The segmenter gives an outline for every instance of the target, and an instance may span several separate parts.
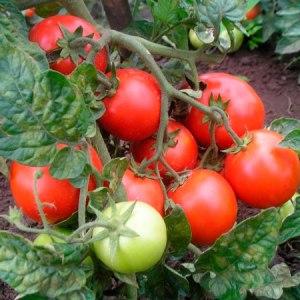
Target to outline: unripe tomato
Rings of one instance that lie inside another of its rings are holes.
[[[194,48],[198,48],[198,49],[202,48],[205,44],[201,39],[199,39],[196,33],[193,29],[190,29],[189,34],[189,39],[191,44]]]
[[[233,39],[233,45],[231,45],[231,42],[230,36],[226,28],[222,23],[221,25],[221,30],[220,34],[219,39],[224,39],[231,47],[228,53],[233,53],[239,50],[242,45],[244,38],[244,34],[235,26],[234,26],[232,31]],[[224,49],[224,52],[228,51],[226,50],[228,49]]]
[[[255,19],[261,12],[261,6],[258,4],[256,5],[246,13],[246,19],[250,21],[251,20]]]
[[[224,73],[209,73],[199,76],[199,79],[207,85],[202,96],[198,101],[203,104],[208,106],[211,95],[213,95],[216,100],[220,94],[223,102],[230,101],[226,110],[230,124],[233,129],[239,136],[243,136],[248,130],[260,129],[264,127],[265,113],[263,102],[252,87],[248,83],[241,79],[232,75]],[[201,111],[193,107],[186,119],[186,125],[191,132],[202,145],[207,147],[210,143],[209,126],[208,122],[204,123],[203,120],[205,116]],[[216,128],[216,141],[218,146],[222,149],[230,147],[233,142],[223,125]]]
[[[99,120],[101,126],[110,133],[123,140],[130,141],[137,141],[142,140],[154,134],[158,129],[160,117],[161,95],[161,90],[155,78],[150,74],[144,71],[137,69],[118,69],[116,73],[117,78],[120,82],[115,94],[111,97],[108,97],[104,99],[106,110],[104,114]],[[109,72],[108,77],[112,76]]]
[[[204,245],[210,245],[214,243],[216,239],[220,237],[224,233],[230,230],[236,221],[237,215],[237,203],[235,195],[230,185],[221,175],[214,171],[206,169],[197,169],[192,171],[190,175],[183,184],[174,190],[170,190],[168,193],[169,196],[174,202],[182,207],[190,224],[192,233],[192,239],[195,244]]]
[[[166,161],[176,172],[180,172],[186,170],[192,169],[196,166],[198,158],[198,147],[196,142],[193,136],[187,128],[180,123],[172,120],[168,121],[167,131],[169,134],[178,130],[179,130],[177,136],[173,139],[176,145],[173,147],[168,147],[164,152],[164,157]],[[156,139],[152,138],[149,138],[143,141],[134,143],[131,149],[133,156],[136,161],[140,163],[145,159],[150,159],[155,153],[155,147]],[[161,175],[164,176],[167,171],[165,167],[159,162],[159,170]],[[149,166],[150,169],[155,170],[155,165],[154,163]]]
[[[300,164],[297,154],[291,149],[281,147],[279,144],[283,138],[280,134],[266,129],[250,132],[252,140],[247,147],[236,154],[228,154],[225,160],[224,174],[226,178],[232,186],[238,198],[253,207],[260,208],[266,208],[280,206],[291,198],[298,189],[300,181]]]
[[[155,265],[161,258],[165,250],[167,238],[166,226],[162,217],[156,210],[146,203],[140,202],[136,202],[135,206],[131,215],[125,225],[129,228],[137,233],[138,237],[119,236],[118,243],[115,254],[111,253],[110,243],[110,239],[106,238],[102,240],[94,242],[94,249],[97,257],[108,267],[112,270],[122,273],[133,273],[145,271]],[[116,210],[118,214],[124,213],[132,204],[131,202],[120,202],[116,204]],[[105,217],[110,218],[112,217],[111,207],[102,212]],[[93,235],[94,237],[105,229],[101,228],[96,228]]]
[[[42,173],[42,177],[37,180],[37,185],[38,195],[41,201],[44,205],[44,212],[49,222],[54,223],[67,219],[78,210],[78,203],[80,190],[76,188],[67,180],[58,180],[50,175],[49,166],[39,167],[33,167],[21,164],[15,161],[11,164],[9,177],[10,187],[13,196],[17,205],[27,217],[37,222],[41,221],[36,204],[34,194],[34,177],[36,172],[40,170]],[[95,150],[91,145],[88,149],[92,163],[99,172],[102,168],[102,163]],[[96,185],[95,180],[91,177],[89,184],[89,190],[95,189]]]
[[[129,201],[141,201],[146,203],[150,205],[158,211],[162,215],[164,215],[164,194],[161,186],[158,180],[145,177],[140,177],[136,175],[132,171],[128,169],[125,173],[122,179],[122,182],[125,188],[126,193]]]
[[[58,49],[57,43],[59,39],[63,38],[63,35],[60,26],[62,26],[71,32],[74,32],[80,25],[83,29],[83,36],[87,36],[93,33],[93,40],[100,40],[100,35],[94,26],[83,19],[75,16],[69,15],[55,15],[44,19],[32,27],[29,33],[29,40],[38,44],[46,53],[50,53]],[[66,58],[60,58],[51,64],[50,67],[55,70],[59,72],[67,75],[71,73],[76,67],[75,63],[71,60],[70,56]],[[103,72],[106,70],[107,64],[108,59],[106,50],[103,49],[96,54],[94,62],[95,66],[99,71]],[[91,45],[86,45],[84,50],[88,53],[91,49]],[[83,61],[82,57],[79,63]]]

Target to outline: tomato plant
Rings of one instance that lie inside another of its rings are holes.
[[[83,36],[93,35],[93,39],[98,40],[100,36],[94,26],[86,21],[78,17],[69,15],[58,15],[46,18],[34,26],[32,28],[29,33],[29,40],[38,44],[44,51],[50,55],[53,52],[59,48],[58,41],[63,38],[63,30],[66,30],[72,33],[81,28]],[[82,55],[86,55],[91,49],[90,45],[86,45],[77,58],[75,54],[63,58],[59,58],[50,63],[51,68],[65,74],[70,74],[75,68],[78,63],[82,62]],[[107,55],[106,50],[103,49],[96,54],[94,61],[96,68],[100,71],[105,72],[107,65]],[[74,61],[74,57],[76,57],[76,61]]]
[[[208,73],[200,76],[199,78],[206,86],[201,97],[198,101],[205,105],[218,105],[223,106],[228,116],[231,125],[234,131],[240,136],[244,135],[247,130],[260,129],[264,127],[265,113],[264,106],[260,98],[252,87],[245,81],[232,75],[223,73]],[[207,147],[210,143],[209,126],[208,122],[204,122],[205,114],[194,108],[192,108],[186,120],[186,125],[201,144]],[[232,143],[232,139],[223,126],[216,127],[216,144],[222,149],[230,147]],[[222,99],[218,99],[219,95]]]
[[[110,239],[108,238],[102,240],[94,243],[94,249],[97,256],[102,262],[113,270],[122,273],[132,273],[144,271],[156,264],[161,258],[165,249],[167,240],[165,223],[159,213],[150,206],[142,202],[136,202],[131,215],[129,219],[122,225],[136,232],[136,236],[120,236],[116,248],[112,253],[110,245]],[[116,203],[116,213],[119,219],[122,219],[121,216],[132,204],[130,202]],[[114,223],[118,222],[117,217],[112,215],[112,209],[108,209],[103,212],[104,217],[111,218],[116,218]],[[103,228],[94,230],[94,236],[103,232]],[[116,229],[116,235],[120,234],[122,227]]]
[[[112,97],[105,98],[104,101],[106,109],[105,113],[99,121],[102,126],[110,133],[123,140],[130,141],[136,141],[145,139],[155,133],[159,124],[161,93],[160,88],[155,78],[150,74],[141,70],[135,69],[120,69],[115,73],[119,83],[115,93]]]
[[[164,215],[164,195],[162,189],[158,180],[146,177],[140,177],[132,171],[128,169],[125,173],[123,179],[122,177],[122,182],[124,185],[128,199],[128,200],[133,201],[141,201],[146,203],[150,205],[158,211],[162,215]]]
[[[256,18],[261,12],[261,6],[258,4],[256,5],[248,11],[246,13],[246,19],[248,20],[252,20]]]
[[[193,170],[190,175],[183,184],[173,191],[169,191],[169,196],[174,202],[182,207],[186,215],[191,227],[193,240],[196,244],[205,245],[210,245],[222,234],[230,230],[236,221],[237,213],[237,204],[235,194],[230,186],[223,177],[216,172],[204,169]]]
[[[77,211],[78,207],[79,194],[80,190],[72,185],[69,180],[59,180],[50,175],[49,166],[39,167],[33,167],[24,165],[14,161],[11,165],[9,174],[11,191],[16,203],[22,210],[24,214],[33,220],[40,222],[41,220],[35,200],[35,178],[37,172],[41,172],[41,177],[36,180],[36,191],[43,205],[43,209],[48,220],[52,223],[65,220]],[[89,154],[95,168],[100,171],[102,168],[102,163],[95,150],[90,145],[89,150]],[[92,177],[89,183],[89,189],[93,190],[96,184]]]
[[[279,145],[283,138],[280,134],[265,129],[254,131],[249,133],[251,140],[246,149],[241,151],[236,154],[229,154],[226,158],[224,172],[225,177],[231,184],[239,199],[254,207],[261,208],[266,208],[274,206],[280,206],[291,198],[298,189],[300,181],[300,163],[297,155],[292,149],[284,148]]]
[[[194,138],[187,128],[178,122],[171,120],[168,123],[167,129],[169,136],[168,140],[166,143],[164,154],[163,156],[166,162],[177,172],[181,172],[187,170],[192,169],[196,166],[198,158],[198,147],[196,142]],[[134,158],[137,162],[141,162],[145,159],[149,159],[154,155],[155,149],[155,138],[150,138],[143,141],[134,143],[132,146],[131,150]],[[162,176],[166,175],[167,170],[163,164],[159,163],[158,167]],[[153,170],[156,168],[154,163],[148,166]],[[173,138],[172,133],[174,136]]]

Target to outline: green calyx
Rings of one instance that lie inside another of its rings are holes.
[[[248,133],[246,133],[244,137],[240,140],[243,142],[239,145],[236,145],[236,144],[231,147],[227,149],[221,151],[227,154],[237,154],[237,153],[246,149],[248,145],[252,140],[252,135]]]

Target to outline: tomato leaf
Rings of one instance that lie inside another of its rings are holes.
[[[36,166],[45,165],[52,161],[56,153],[56,147],[55,145],[57,141],[71,142],[76,142],[85,135],[89,124],[90,114],[86,108],[80,94],[76,93],[72,86],[63,75],[50,70],[46,72],[40,73],[39,66],[32,58],[22,51],[15,47],[6,44],[1,46],[0,55],[0,155],[6,158],[19,161],[19,162]]]
[[[300,153],[300,128],[298,129],[296,129],[287,134],[287,135],[284,139],[280,144],[282,146],[292,149],[298,153],[299,155]]]
[[[296,273],[296,274],[292,276],[290,272],[289,268],[286,264],[282,263],[272,267],[271,270],[270,270],[274,277],[274,280],[270,283],[264,286],[251,290],[251,294],[252,293],[257,297],[265,297],[269,299],[278,299],[282,296],[284,288],[288,288],[292,287],[297,286],[300,284],[300,273]]]
[[[280,230],[279,243],[280,244],[284,243],[290,239],[300,236],[300,196],[297,196],[295,200],[296,205],[294,213],[285,219]]]
[[[58,13],[62,7],[58,1],[53,1],[49,3],[40,4],[35,6],[35,11],[37,15],[43,18],[44,18],[58,14]]]
[[[255,216],[244,221],[237,225],[233,230],[219,238],[213,246],[202,254],[198,259],[195,264],[197,272],[205,273],[200,283],[202,287],[214,294],[216,298],[229,299],[244,299],[247,289],[259,287],[273,281],[273,274],[268,270],[268,265],[275,254],[279,232],[282,218],[276,209],[268,209]]]
[[[168,239],[170,250],[170,254],[174,256],[179,256],[183,255],[186,251],[187,247],[191,241],[191,231],[190,226],[186,217],[181,207],[180,208],[177,204],[173,209],[170,215],[166,216],[164,219],[166,224],[167,230]]]
[[[108,202],[108,196],[109,190],[105,187],[100,187],[91,192],[89,194],[90,199],[89,206],[98,210],[103,210]]]
[[[270,129],[279,133],[285,136],[295,129],[299,129],[300,127],[300,120],[295,119],[291,118],[283,118],[285,117],[274,120],[270,125]]]
[[[8,177],[9,172],[8,167],[6,161],[4,158],[0,156],[0,173],[2,173],[7,179]]]
[[[8,232],[0,231],[0,278],[7,283],[19,293],[19,297],[32,294],[38,294],[46,297],[59,299],[60,296],[72,293],[76,294],[84,288],[86,283],[86,273],[87,267],[81,267],[80,263],[86,255],[88,250],[87,246],[70,244],[55,244],[56,252],[44,247],[33,246],[31,242],[22,237]]]
[[[70,147],[66,147],[59,150],[54,159],[51,165],[50,170],[51,175],[57,179],[61,179],[76,178],[81,175],[83,171],[85,166],[88,162],[86,154],[82,151]]]
[[[246,11],[250,10],[251,9],[261,1],[259,0],[248,0],[246,6]]]

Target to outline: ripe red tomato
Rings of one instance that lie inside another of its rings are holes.
[[[251,132],[252,140],[248,145],[246,149],[241,151],[236,154],[228,154],[225,160],[224,174],[226,178],[232,186],[239,199],[254,207],[261,208],[266,208],[281,205],[290,199],[297,190],[300,182],[300,164],[297,154],[291,149],[281,147],[279,144],[283,138],[280,134],[266,129]]]
[[[258,4],[256,5],[246,13],[246,19],[250,21],[251,20],[255,19],[261,12],[261,6]]]
[[[22,209],[24,215],[38,222],[41,220],[38,211],[35,201],[33,190],[34,184],[34,175],[37,170],[41,170],[43,174],[41,178],[37,180],[37,186],[39,198],[44,205],[44,211],[49,222],[55,223],[66,219],[78,210],[78,203],[80,190],[76,188],[67,180],[60,180],[56,179],[50,175],[49,168],[48,166],[42,167],[34,167],[23,165],[15,161],[11,163],[10,174],[10,186],[12,194],[18,207]],[[93,164],[97,170],[102,171],[102,163],[95,150],[92,146],[89,146],[88,150]],[[92,190],[96,188],[95,180],[91,177],[89,184],[89,190]]]
[[[122,182],[124,185],[127,196],[129,201],[141,201],[146,203],[150,205],[158,211],[162,215],[164,215],[164,196],[163,191],[158,180],[145,177],[140,177],[136,175],[130,170],[126,170]]]
[[[167,148],[164,152],[164,157],[166,161],[176,172],[180,172],[186,170],[192,169],[196,166],[198,158],[198,147],[196,142],[193,136],[187,128],[180,123],[170,120],[167,128],[168,134],[179,130],[178,134],[173,141],[177,142],[176,146]],[[134,143],[131,149],[133,156],[136,161],[140,163],[144,159],[150,159],[154,155],[155,151],[155,144],[156,140],[153,138],[149,138],[143,141]],[[159,162],[159,169],[162,176],[166,174],[167,171],[163,165]],[[152,164],[148,167],[153,170],[155,169],[155,164]]]
[[[101,125],[105,130],[123,140],[130,141],[135,141],[142,140],[154,134],[158,128],[160,116],[161,96],[161,90],[155,78],[150,74],[141,70],[135,69],[119,69],[116,74],[119,81],[119,85],[115,94],[111,97],[104,98],[104,102],[106,107],[106,111],[99,121]],[[107,76],[111,76],[110,72]]]
[[[57,41],[63,37],[60,27],[61,25],[71,32],[74,32],[80,25],[83,29],[83,36],[94,34],[92,39],[97,40],[101,37],[93,25],[82,19],[78,17],[69,15],[57,15],[46,18],[34,26],[32,28],[29,33],[29,40],[38,44],[46,53],[50,53],[58,49]],[[51,68],[66,75],[71,73],[76,67],[75,63],[74,63],[69,56],[67,59],[60,58],[56,61],[50,64]],[[96,54],[94,62],[96,68],[100,71],[105,72],[107,65],[107,53],[105,49],[103,49]],[[85,51],[89,52],[91,48],[90,44],[85,46]],[[83,58],[79,60],[82,62]]]
[[[190,175],[186,181],[174,191],[169,191],[168,195],[174,202],[182,207],[191,226],[192,236],[193,242],[200,245],[210,245],[214,243],[216,239],[220,237],[224,233],[231,229],[236,221],[237,213],[237,203],[235,195],[228,182],[220,175],[214,171],[206,169],[197,169],[192,171]]]
[[[229,104],[226,110],[229,118],[230,124],[235,132],[240,136],[244,135],[246,131],[264,128],[265,112],[264,106],[260,98],[252,87],[248,83],[241,79],[232,75],[224,73],[206,73],[198,78],[207,85],[202,96],[198,101],[208,106],[211,93],[216,99],[220,94],[224,103],[229,100]],[[207,147],[210,143],[209,128],[208,122],[203,123],[204,114],[193,106],[186,120],[186,125],[201,144]],[[222,149],[230,147],[233,141],[223,126],[221,126],[216,128],[216,141],[218,146]]]

